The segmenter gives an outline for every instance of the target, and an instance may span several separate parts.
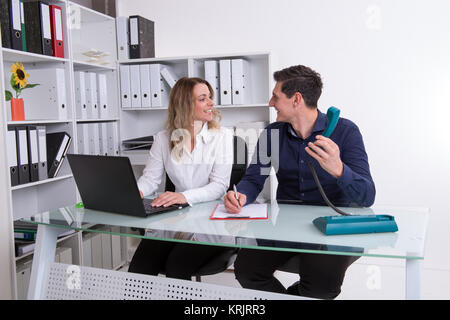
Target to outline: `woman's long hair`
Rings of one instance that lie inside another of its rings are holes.
[[[204,79],[193,77],[192,78],[184,77],[176,82],[170,93],[168,111],[165,127],[169,132],[169,136],[171,137],[170,148],[171,151],[177,151],[172,153],[176,158],[180,158],[183,145],[188,142],[188,138],[190,138],[190,131],[194,124],[194,117],[196,98],[193,93],[195,85],[200,84],[205,84],[208,88],[212,99],[214,96],[214,91],[210,84]],[[208,129],[219,129],[220,127],[219,121],[222,119],[219,111],[213,107],[213,120],[208,122]]]

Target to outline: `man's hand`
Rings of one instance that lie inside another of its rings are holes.
[[[338,145],[332,141],[332,140],[321,135],[316,136],[316,140],[317,139],[314,143],[310,142],[308,143],[308,147],[305,148],[306,152],[312,157],[317,160],[320,166],[334,177],[339,178],[343,173],[343,164],[340,158],[340,151]]]
[[[228,213],[237,213],[241,212],[241,208],[246,204],[246,196],[245,194],[237,193],[239,201],[236,198],[235,192],[233,191],[228,191],[228,192],[224,197],[224,204],[226,209]]]
[[[154,207],[164,206],[165,207],[169,206],[173,204],[183,204],[187,202],[186,198],[185,197],[182,193],[170,192],[165,192],[154,199],[151,205]]]

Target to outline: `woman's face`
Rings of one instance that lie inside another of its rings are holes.
[[[202,83],[197,83],[193,89],[193,93],[195,100],[194,121],[202,121],[202,123],[212,121],[213,117],[213,109],[214,103],[211,99],[211,94],[208,88],[208,86]]]

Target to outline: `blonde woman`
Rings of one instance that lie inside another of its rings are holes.
[[[213,97],[213,90],[208,82],[200,78],[180,78],[170,92],[166,129],[156,134],[154,140],[146,167],[138,181],[138,186],[142,196],[149,195],[156,191],[166,173],[175,186],[175,192],[166,192],[160,195],[152,202],[152,206],[166,206],[187,203],[192,206],[196,203],[220,199],[226,193],[230,179],[232,164],[232,132],[220,127],[220,113],[214,108]],[[182,243],[146,239],[141,241],[129,266],[129,272],[142,273],[154,275],[164,271],[168,277],[183,279],[189,279],[203,264],[226,249],[214,246],[193,245]]]

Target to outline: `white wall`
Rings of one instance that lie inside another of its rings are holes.
[[[450,220],[447,211],[448,181],[450,177],[450,144],[449,133],[446,129],[450,116],[450,44],[447,33],[450,29],[450,2],[446,0],[423,1],[413,0],[272,0],[229,0],[225,1],[195,0],[186,1],[174,0],[118,0],[118,15],[138,14],[155,21],[156,55],[161,57],[205,54],[268,51],[272,53],[273,71],[296,64],[304,64],[321,73],[324,83],[323,95],[318,104],[323,112],[331,105],[339,107],[343,116],[356,122],[363,133],[373,176],[377,189],[376,204],[427,206],[431,209],[425,264],[427,270],[450,270],[450,257],[446,246],[450,243],[450,234],[447,230]]]

